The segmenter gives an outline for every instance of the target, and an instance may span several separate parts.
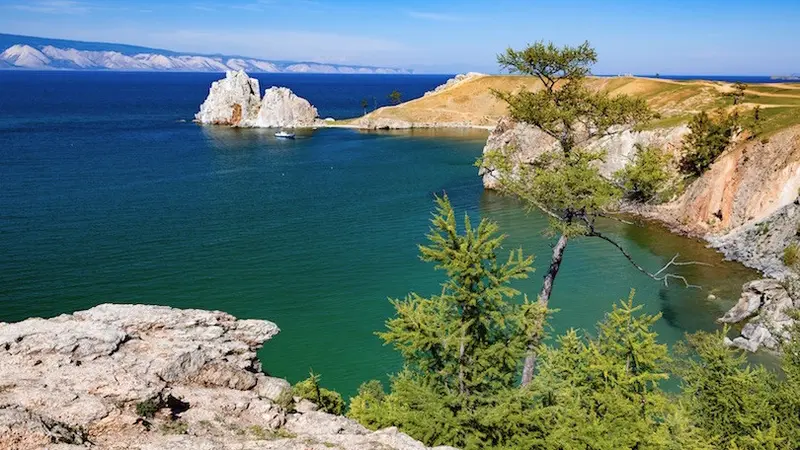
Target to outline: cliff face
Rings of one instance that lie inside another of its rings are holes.
[[[709,170],[691,184],[677,201],[659,208],[657,214],[688,232],[700,235],[709,233],[713,235],[725,234],[747,223],[761,221],[796,199],[800,188],[800,126],[795,126],[777,133],[764,142],[752,140],[735,146],[719,157]]]
[[[258,320],[240,320],[221,312],[175,309],[157,306],[106,304],[84,311],[47,320],[29,319],[15,324],[0,324],[0,449],[75,448],[124,449],[321,449],[334,448],[425,450],[425,446],[392,428],[374,433],[345,418],[319,412],[306,401],[295,403],[299,412],[290,412],[293,402],[287,381],[263,375],[255,350],[280,331],[274,323]]]
[[[202,124],[224,125],[236,127],[297,128],[314,127],[318,117],[318,112],[308,101],[297,96],[289,88],[271,87],[265,91],[263,99],[260,94],[258,80],[248,77],[244,71],[227,71],[225,79],[213,82],[208,95],[195,117],[196,121]]]
[[[688,131],[686,125],[673,128],[642,131],[626,130],[611,134],[591,142],[586,147],[592,150],[603,150],[606,154],[605,160],[600,167],[601,174],[610,178],[634,159],[637,145],[661,147],[671,152],[676,152],[683,138]],[[543,154],[561,148],[557,141],[537,128],[523,123],[517,123],[508,118],[502,118],[491,133],[483,150],[483,154],[511,148],[516,165],[529,163],[534,161]],[[494,167],[483,167],[478,170],[486,189],[496,189],[499,179]]]

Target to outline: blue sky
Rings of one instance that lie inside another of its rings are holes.
[[[800,0],[613,1],[561,0],[544,2],[536,0],[407,0],[403,1],[309,0],[177,0],[173,1],[67,0],[0,0],[0,32],[72,39],[109,41],[191,52],[236,54],[265,58],[408,67],[420,72],[450,73],[468,71],[496,72],[495,55],[510,46],[516,48],[540,39],[551,40],[559,44],[576,44],[588,39],[597,49],[600,60],[594,71],[601,74],[633,73],[770,75],[800,72]]]

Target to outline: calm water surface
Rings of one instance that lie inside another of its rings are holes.
[[[387,300],[414,291],[425,295],[437,292],[444,275],[418,259],[416,244],[424,242],[435,193],[447,192],[460,214],[496,219],[508,236],[507,251],[520,246],[536,256],[537,274],[516,286],[535,297],[550,254],[551,240],[541,235],[547,220],[535,214],[528,214],[514,201],[484,192],[473,165],[486,139],[484,132],[365,133],[337,128],[300,134],[295,142],[280,142],[268,131],[200,127],[190,122],[216,74],[153,74],[0,72],[0,321],[15,321],[34,316],[50,317],[107,302],[140,303],[223,310],[243,318],[261,318],[275,321],[283,331],[260,352],[268,372],[296,381],[312,370],[323,375],[324,383],[351,396],[360,382],[399,370],[399,358],[373,335],[393,312]],[[657,226],[640,227],[611,222],[605,226],[647,267],[655,270],[676,254],[713,265],[680,268],[692,282],[705,286],[702,291],[659,285],[633,269],[625,259],[600,240],[572,241],[553,292],[552,306],[559,309],[552,322],[556,333],[573,326],[593,332],[594,323],[633,287],[648,311],[665,315],[657,328],[664,341],[674,342],[686,331],[714,328],[713,320],[737,299],[741,284],[757,275],[739,265],[726,262],[699,242],[671,235]],[[315,104],[323,116],[348,117],[360,114],[360,98],[383,99],[395,88],[411,99],[443,82],[447,76],[347,76],[273,75],[260,77],[262,87],[285,84]],[[719,300],[706,300],[713,292]]]

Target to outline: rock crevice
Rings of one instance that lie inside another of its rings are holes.
[[[286,408],[292,402],[289,382],[265,375],[255,352],[280,331],[274,323],[261,320],[241,320],[219,311],[183,310],[161,306],[104,304],[88,310],[49,319],[30,319],[0,327],[0,449],[64,448],[133,449],[326,449],[333,445],[346,449],[394,449],[423,450],[427,447],[395,430],[372,432],[345,418],[317,412],[312,408]]]

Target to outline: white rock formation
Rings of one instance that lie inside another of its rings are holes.
[[[295,95],[290,89],[283,87],[272,87],[266,90],[262,99],[260,95],[258,80],[248,77],[244,71],[227,71],[225,79],[213,82],[209,94],[195,117],[197,122],[204,124],[226,125],[236,127],[297,128],[309,128],[317,125],[318,112],[308,101]]]
[[[346,418],[315,411],[315,407],[306,405],[301,413],[290,413],[283,407],[292,403],[288,382],[263,374],[255,351],[279,331],[275,324],[261,320],[239,320],[225,313],[197,310],[181,310],[160,306],[104,304],[86,311],[49,319],[30,319],[14,324],[0,324],[0,449],[143,449],[302,449],[325,450],[333,446],[344,449],[423,450],[427,447],[392,428],[374,433]]]
[[[737,323],[749,320],[742,329],[741,335],[731,340],[726,340],[727,344],[753,352],[757,351],[762,346],[771,350],[777,350],[781,341],[789,337],[788,332],[795,322],[788,314],[794,309],[800,307],[800,301],[795,304],[788,292],[781,283],[773,279],[763,279],[746,283],[743,287],[742,295],[737,304],[722,317],[718,321],[722,323]]]
[[[224,79],[213,82],[208,96],[195,117],[198,122],[205,124],[228,125],[236,127],[250,127],[255,126],[261,104],[260,90],[258,80],[248,77],[244,71],[228,71]]]
[[[290,89],[283,87],[271,87],[265,91],[254,127],[279,128],[306,128],[313,127],[318,117],[318,111],[306,100],[295,95]]]
[[[486,75],[481,73],[475,72],[471,72],[464,74],[459,74],[452,78],[447,80],[444,84],[437,86],[433,91],[429,91],[424,94],[424,96],[432,95],[432,94],[440,92],[455,86],[460,83],[474,78],[485,76]]]

